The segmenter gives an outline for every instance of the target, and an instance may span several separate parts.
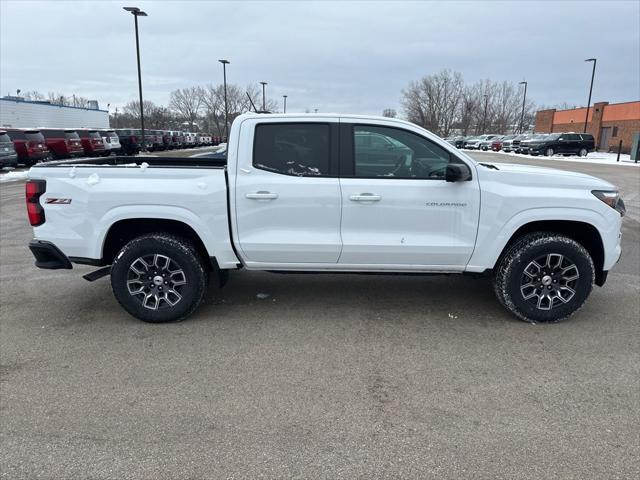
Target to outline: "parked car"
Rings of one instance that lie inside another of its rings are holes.
[[[498,135],[488,134],[483,134],[483,135],[472,137],[465,141],[464,148],[472,150],[480,150],[482,142],[493,138]]]
[[[533,134],[528,138],[521,141],[520,144],[519,153],[523,154],[527,154],[531,153],[530,150],[532,144],[537,144],[543,141],[547,136],[547,134]]]
[[[297,272],[473,273],[490,275],[498,301],[518,318],[533,322],[558,321],[576,312],[588,298],[594,284],[602,286],[621,254],[620,233],[625,207],[617,188],[608,182],[585,174],[521,165],[477,163],[436,136],[414,124],[396,119],[328,114],[320,124],[313,116],[242,114],[232,123],[227,159],[153,157],[132,159],[137,165],[148,164],[150,169],[132,168],[116,157],[112,160],[66,160],[32,167],[26,187],[28,216],[35,235],[29,246],[39,268],[70,269],[73,263],[103,267],[85,276],[90,281],[110,274],[111,288],[120,305],[132,316],[151,323],[181,320],[192,314],[205,298],[207,285],[223,286],[230,270],[238,269]],[[70,183],[69,174],[77,162],[85,165]],[[97,176],[101,179],[99,190],[85,179]],[[51,196],[68,201],[50,205]],[[438,292],[423,291],[426,298]],[[409,154],[397,158],[398,150]]]
[[[464,141],[465,137],[461,136],[452,136],[445,139],[448,143],[449,143],[457,148],[462,148]]]
[[[6,132],[13,142],[15,150],[18,156],[18,163],[28,166],[32,166],[51,157],[50,152],[46,145],[44,137],[39,129],[5,129]]]
[[[109,156],[112,154],[116,154],[120,153],[121,149],[121,145],[117,133],[113,130],[102,130],[100,132],[105,150],[104,153],[105,156]]]
[[[8,134],[4,130],[0,130],[0,168],[9,167],[13,167],[17,166],[18,160],[18,156],[15,150],[14,145],[11,139]]]
[[[190,132],[185,132],[185,148],[194,148],[195,146],[195,134],[194,134]]]
[[[469,136],[464,139],[463,146],[464,149],[475,149],[475,148],[479,142],[479,138],[476,136]]]
[[[80,138],[75,130],[67,129],[41,128],[40,131],[45,139],[45,143],[50,152],[51,156],[55,159],[75,158],[84,156],[84,150]]]
[[[517,135],[505,135],[500,137],[494,138],[491,144],[491,150],[496,152],[502,150],[504,142],[510,142]]]
[[[595,148],[594,137],[590,134],[566,133],[557,133],[543,136],[539,138],[535,137],[529,141],[529,147],[531,155],[539,155],[552,156],[556,154],[571,155],[578,155],[585,158],[589,152],[593,152]]]
[[[84,149],[84,154],[87,156],[102,156],[105,152],[105,148],[101,134],[97,129],[78,129],[77,132],[81,140],[82,145]]]
[[[141,136],[140,131],[135,129],[116,129],[115,131],[118,137],[121,148],[121,153],[124,155],[136,155],[140,152],[141,146],[140,140]]]
[[[160,131],[162,139],[163,146],[163,150],[170,150],[173,148],[172,141],[172,136],[170,131]]]
[[[517,153],[520,153],[520,145],[522,141],[529,139],[532,135],[533,134],[521,134],[517,136],[511,141],[511,146],[510,151]],[[503,150],[504,148],[504,143],[503,145]]]
[[[485,151],[487,151],[491,149],[491,145],[494,139],[499,138],[501,137],[498,135],[486,135],[483,140],[481,140],[479,144],[478,149]]]

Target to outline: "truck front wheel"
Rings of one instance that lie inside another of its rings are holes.
[[[516,241],[501,258],[495,271],[494,290],[499,300],[506,308],[520,319],[530,322],[555,322],[568,317],[582,306],[591,292],[595,277],[595,268],[591,257],[585,248],[574,240],[560,234],[548,232],[528,234]]]
[[[199,254],[190,242],[178,237],[159,233],[145,235],[134,239],[125,245],[116,256],[111,271],[111,285],[116,299],[129,314],[143,321],[157,323],[179,321],[193,313],[202,301],[206,292],[208,277]]]

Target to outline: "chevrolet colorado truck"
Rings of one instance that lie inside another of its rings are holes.
[[[40,269],[72,269],[72,263],[102,267],[84,277],[90,281],[109,274],[114,295],[128,313],[147,322],[179,321],[190,315],[203,300],[208,283],[223,285],[230,270],[241,269],[286,272],[399,273],[491,275],[498,300],[514,315],[529,322],[557,321],[569,316],[582,306],[595,284],[601,286],[621,255],[620,230],[625,207],[615,186],[589,175],[521,165],[479,163],[443,140],[416,125],[396,119],[365,116],[306,114],[243,114],[232,123],[226,158],[110,157],[49,162],[31,167],[26,187],[28,216],[35,233],[29,246]]]

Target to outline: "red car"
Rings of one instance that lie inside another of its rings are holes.
[[[101,135],[98,130],[88,129],[80,129],[76,131],[80,138],[82,145],[84,149],[84,154],[88,156],[102,156],[105,150],[104,143]]]
[[[44,137],[46,145],[55,159],[62,159],[76,157],[80,157],[84,155],[84,149],[79,136],[75,130],[52,129],[46,128],[40,130]]]
[[[6,133],[8,134],[14,145],[15,150],[18,156],[18,163],[28,166],[32,166],[38,162],[46,159],[51,155],[45,143],[45,139],[40,131],[36,129],[6,129]]]
[[[514,139],[516,135],[505,135],[507,136],[503,136],[495,138],[491,144],[491,150],[494,151],[501,151],[502,149],[503,141],[508,140]]]

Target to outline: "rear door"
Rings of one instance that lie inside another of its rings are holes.
[[[450,162],[466,164],[446,148],[423,135],[397,126],[361,123],[345,123],[340,126],[340,157],[342,200],[342,218],[341,231],[343,246],[338,264],[375,266],[379,265],[383,269],[396,269],[463,270],[474,249],[479,216],[480,193],[478,180],[472,165],[468,165],[472,173],[471,181],[445,182],[445,168]],[[376,155],[360,149],[357,137],[366,135],[382,135],[398,147],[391,149],[382,148]],[[370,164],[375,159],[378,165]]]
[[[244,120],[241,126],[235,180],[235,211],[237,238],[244,260],[249,267],[252,263],[275,265],[309,263],[336,263],[341,251],[340,227],[341,209],[340,183],[337,177],[337,125],[334,119],[294,120],[290,118],[261,120],[253,118]]]

